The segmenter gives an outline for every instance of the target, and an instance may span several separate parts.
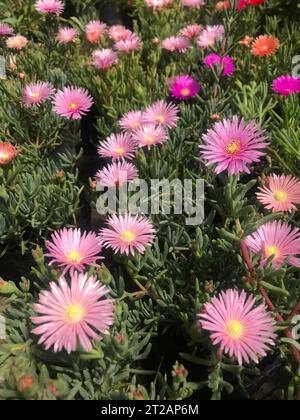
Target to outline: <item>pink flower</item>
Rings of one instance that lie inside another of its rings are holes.
[[[224,32],[224,27],[221,25],[216,25],[212,26],[207,26],[205,29],[200,35],[198,39],[198,45],[203,48],[211,47],[214,46],[216,41],[219,41],[223,39],[225,31]]]
[[[172,4],[173,0],[145,0],[146,4],[150,7],[151,7],[155,9],[161,9]]]
[[[222,57],[216,54],[213,53],[208,55],[204,58],[203,62],[206,67],[211,69],[215,68],[215,66],[222,69],[222,75],[224,76],[228,76],[232,75],[235,69],[235,65],[234,62],[231,57],[227,56]]]
[[[53,100],[54,111],[59,115],[69,119],[75,119],[73,120],[81,119],[91,108],[93,104],[93,99],[85,89],[81,88],[70,87],[66,87],[61,90],[57,92]]]
[[[202,30],[202,26],[197,24],[192,24],[182,29],[180,32],[181,35],[191,40],[199,36]]]
[[[76,29],[67,27],[62,27],[61,29],[60,27],[57,37],[58,41],[63,44],[73,43],[78,35],[78,34]]]
[[[158,126],[152,124],[146,125],[145,125],[138,129],[133,132],[133,137],[134,141],[138,144],[139,147],[148,147],[149,150],[151,146],[152,146],[166,142],[168,140],[168,136],[165,129],[161,126]]]
[[[100,341],[101,337],[96,331],[102,334],[108,334],[109,328],[114,323],[114,304],[112,299],[103,299],[110,291],[99,282],[95,276],[88,277],[88,274],[72,273],[70,287],[64,277],[61,277],[57,283],[51,282],[49,291],[41,291],[38,303],[34,305],[36,315],[31,318],[32,323],[36,325],[32,332],[33,334],[41,336],[38,343],[43,345],[47,351],[53,346],[55,354],[65,349],[68,353],[75,352],[79,343],[86,352],[91,351],[93,347],[90,339]]]
[[[10,49],[22,50],[27,44],[28,42],[27,38],[21,35],[15,35],[17,36],[12,36],[8,38],[6,42],[6,46]]]
[[[130,34],[132,35],[125,40],[122,40],[115,43],[115,48],[119,51],[125,53],[130,53],[141,48],[142,44],[141,40],[139,38],[136,34]]]
[[[28,106],[37,105],[37,106],[49,98],[54,94],[54,90],[53,86],[49,83],[43,82],[38,82],[36,83],[32,83],[26,86],[23,91],[23,99],[24,103]]]
[[[200,90],[200,86],[198,82],[194,79],[191,77],[187,75],[182,75],[184,76],[179,76],[174,78],[171,85],[171,90],[172,96],[178,99],[185,100],[195,97],[199,92]]]
[[[297,78],[289,75],[285,75],[279,77],[274,80],[273,79],[272,87],[273,91],[280,94],[282,96],[287,96],[292,94],[296,94],[300,92],[300,78]]]
[[[122,133],[120,134],[113,134],[109,137],[108,137],[106,141],[99,146],[98,151],[100,157],[107,158],[112,158],[113,160],[126,159],[132,159],[134,156],[136,148],[136,144],[129,133]]]
[[[296,204],[300,204],[300,180],[290,175],[286,176],[287,175],[276,176],[278,175],[273,175],[268,178],[268,185],[258,189],[261,191],[256,194],[259,200],[266,208],[275,212],[281,212],[288,211],[297,210]]]
[[[159,124],[163,126],[171,128],[176,127],[178,119],[179,108],[175,105],[169,104],[162,100],[156,102],[147,108],[145,112],[143,117],[143,121],[148,124]]]
[[[171,52],[175,52],[176,51],[180,53],[185,53],[190,47],[190,42],[188,38],[180,36],[174,36],[167,38],[162,41],[162,47],[167,50]]]
[[[35,2],[35,7],[38,12],[45,14],[53,14],[60,15],[63,11],[64,7],[64,3],[62,1],[58,0],[39,0]]]
[[[253,121],[248,124],[245,123],[244,119],[239,120],[235,115],[232,120],[226,120],[215,123],[212,129],[208,130],[207,134],[203,136],[204,145],[200,146],[203,158],[207,160],[210,165],[216,164],[215,172],[218,174],[226,170],[231,174],[236,174],[242,172],[250,172],[248,167],[251,163],[259,161],[266,153],[260,150],[266,148],[269,143],[265,142],[267,138],[264,131]]]
[[[100,232],[100,244],[107,248],[112,248],[115,252],[128,255],[130,254],[135,255],[136,251],[142,254],[145,252],[146,246],[150,246],[154,242],[155,236],[154,237],[155,231],[153,225],[148,219],[140,216],[133,216],[129,214],[123,215],[114,215],[109,218],[108,221],[109,228],[103,228]]]
[[[128,39],[132,36],[133,32],[128,29],[122,25],[114,25],[110,27],[108,34],[109,34],[109,38],[113,40],[115,42],[124,41]]]
[[[203,0],[181,0],[182,5],[187,7],[194,8],[199,8],[205,5],[205,1]]]
[[[58,232],[54,232],[51,237],[51,240],[45,242],[48,252],[45,256],[53,258],[52,259],[49,265],[55,264],[64,268],[63,275],[68,271],[72,272],[75,270],[83,272],[86,266],[96,266],[96,261],[103,258],[99,256],[101,249],[97,240],[97,236],[93,233],[81,233],[80,229],[70,229],[64,228]]]
[[[124,130],[128,130],[131,131],[140,128],[143,124],[143,112],[141,111],[133,111],[127,113],[123,115],[119,122],[119,126]]]
[[[96,43],[101,39],[104,34],[106,30],[107,26],[105,23],[98,21],[90,21],[86,26],[85,31],[87,40],[92,44]]]
[[[220,295],[212,298],[211,303],[206,304],[204,313],[199,314],[200,324],[203,329],[210,331],[212,340],[214,345],[220,345],[221,349],[231,357],[236,357],[240,366],[244,362],[248,363],[252,360],[257,364],[260,357],[266,356],[266,352],[273,346],[276,338],[275,329],[275,323],[271,314],[267,312],[265,305],[255,306],[255,297],[252,295],[248,296],[244,290],[240,293],[236,290],[232,290],[222,291]]]
[[[102,186],[109,187],[119,187],[126,183],[133,181],[134,179],[138,177],[138,170],[133,164],[125,162],[117,162],[119,163],[114,163],[97,172],[96,175],[96,180],[98,184],[99,182]]]
[[[12,35],[14,31],[12,27],[9,25],[5,23],[0,22],[0,37],[3,36],[7,36]]]
[[[15,146],[8,142],[0,142],[0,165],[6,165],[16,158],[19,153],[19,148]]]
[[[286,261],[289,257],[288,264],[296,267],[300,267],[300,259],[295,256],[300,254],[300,240],[299,229],[295,229],[286,223],[279,221],[273,221],[275,222],[270,222],[262,226],[254,233],[246,238],[246,245],[256,254],[260,254],[262,257],[261,266],[264,266],[271,257],[273,257],[272,262],[273,266],[278,269],[284,265]]]
[[[97,50],[93,52],[92,57],[92,63],[97,69],[106,70],[110,68],[119,61],[116,53],[111,49],[103,49],[101,50]]]

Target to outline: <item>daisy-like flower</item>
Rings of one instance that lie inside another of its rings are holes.
[[[145,0],[145,1],[147,5],[148,6],[155,9],[162,9],[167,6],[171,5],[173,2],[173,0]]]
[[[23,50],[21,49],[25,48],[28,43],[28,42],[27,38],[21,35],[15,35],[17,36],[12,36],[8,38],[6,42],[6,46],[10,49]]]
[[[297,78],[289,75],[285,75],[277,78],[273,81],[272,86],[273,91],[280,94],[282,96],[286,96],[299,93],[300,91],[300,78]]]
[[[147,108],[144,114],[143,119],[144,123],[151,124],[159,124],[166,127],[171,128],[176,127],[178,119],[179,108],[176,105],[167,103],[163,100],[161,100],[156,102]]]
[[[5,23],[0,22],[0,37],[3,36],[8,36],[12,35],[14,31],[12,27],[9,25]]]
[[[265,56],[274,55],[279,47],[280,46],[280,42],[277,38],[270,35],[262,35],[255,39],[255,40],[252,45],[252,54],[256,56]]]
[[[222,57],[216,54],[213,53],[206,56],[203,61],[204,65],[208,68],[209,68],[213,69],[217,64],[217,67],[221,67],[223,76],[228,76],[232,75],[235,69],[235,65],[233,60],[231,57],[227,56]]]
[[[247,296],[245,290],[240,293],[236,290],[230,289],[213,298],[211,302],[205,305],[205,312],[199,315],[201,327],[205,330],[209,331],[214,345],[220,345],[221,349],[231,357],[235,357],[240,365],[253,361],[258,364],[260,358],[265,357],[270,347],[274,345],[274,340],[276,339],[275,328],[275,322],[271,314],[267,312],[266,308],[263,304],[256,306],[255,296],[251,295]]]
[[[268,178],[267,185],[258,189],[261,191],[256,194],[260,202],[264,205],[266,209],[271,210],[274,212],[281,212],[288,211],[297,210],[296,204],[300,204],[300,180],[290,175],[281,175],[279,176],[274,174]]]
[[[55,14],[58,16],[63,12],[64,8],[64,4],[62,1],[58,0],[39,0],[35,2],[35,7],[38,12],[45,14]]]
[[[133,216],[128,213],[124,215],[112,215],[108,220],[108,224],[109,228],[103,228],[100,232],[100,244],[107,248],[112,248],[117,253],[129,255],[135,255],[136,252],[143,254],[147,246],[151,246],[155,238],[155,231],[153,225],[147,218],[139,216]]]
[[[181,36],[172,36],[168,38],[167,38],[162,41],[162,47],[166,50],[173,52],[185,53],[190,47],[190,41],[188,38]]]
[[[194,79],[191,77],[187,75],[182,75],[184,76],[179,76],[174,78],[171,85],[171,92],[172,96],[178,99],[182,100],[186,100],[194,97],[198,94],[200,90],[200,86],[198,82]]]
[[[101,248],[97,240],[97,236],[93,233],[81,233],[80,229],[69,229],[65,228],[57,232],[53,233],[50,240],[46,242],[46,247],[48,251],[45,256],[52,258],[49,265],[57,265],[64,268],[63,275],[68,271],[73,272],[76,270],[82,272],[86,266],[96,266],[96,261],[103,258],[99,256]]]
[[[202,26],[197,24],[193,24],[181,29],[180,34],[181,35],[191,40],[199,36],[202,30]]]
[[[250,173],[248,166],[254,162],[258,162],[262,156],[266,154],[263,150],[270,144],[265,141],[267,138],[264,131],[252,120],[248,125],[242,118],[239,122],[238,116],[233,116],[233,120],[225,120],[215,123],[212,129],[208,130],[207,134],[203,136],[204,145],[200,146],[202,153],[202,157],[207,160],[210,165],[216,165],[215,172],[218,174],[226,170],[231,174],[236,174],[242,172]]]
[[[119,126],[124,130],[132,131],[137,129],[141,127],[143,124],[143,112],[141,111],[133,111],[127,113],[123,115],[119,122]]]
[[[126,183],[133,181],[134,179],[138,177],[138,170],[133,164],[125,162],[117,162],[119,163],[114,163],[108,166],[97,172],[95,177],[97,182],[106,187],[119,187]]]
[[[204,0],[181,0],[181,4],[184,6],[192,8],[199,8],[206,5]]]
[[[86,26],[85,31],[86,37],[89,42],[93,44],[97,43],[102,37],[107,29],[107,25],[105,23],[98,21],[90,21]]]
[[[105,142],[100,145],[98,149],[99,156],[103,158],[112,158],[113,160],[128,159],[133,159],[136,149],[136,144],[133,139],[131,135],[127,133],[122,133],[120,134],[113,134],[107,138]]]
[[[85,274],[75,272],[72,275],[70,287],[64,277],[61,277],[58,282],[51,282],[49,291],[44,290],[40,293],[38,303],[34,305],[36,315],[30,318],[35,327],[31,330],[33,334],[40,336],[39,342],[48,350],[53,347],[55,353],[66,350],[69,354],[76,351],[79,343],[86,352],[91,351],[93,347],[91,341],[92,339],[100,342],[101,338],[100,334],[108,334],[109,328],[114,322],[114,304],[113,300],[104,298],[110,291],[97,280],[96,276],[89,277]]]
[[[291,227],[290,225],[281,221],[273,221],[275,222],[270,222],[262,226],[254,233],[246,238],[246,244],[250,249],[253,252],[262,256],[261,266],[264,266],[271,257],[273,257],[272,262],[273,266],[278,269],[284,265],[285,262],[288,258],[288,264],[293,266],[300,267],[300,259],[295,256],[300,255],[300,238],[299,229]]]
[[[242,45],[247,46],[245,47],[250,47],[253,41],[253,37],[251,37],[247,35],[240,41],[239,40],[239,44]]]
[[[8,142],[0,142],[0,165],[6,165],[16,158],[19,153],[19,149],[15,146]]]
[[[125,40],[122,40],[115,43],[115,48],[119,51],[125,53],[130,53],[141,48],[142,44],[141,40],[139,38],[136,34],[133,33],[132,35]]]
[[[64,87],[63,90],[58,91],[54,97],[53,100],[54,111],[59,115],[69,119],[77,120],[82,118],[91,108],[93,104],[93,99],[86,90],[82,88],[70,87]]]
[[[118,62],[118,57],[116,53],[111,49],[100,49],[102,50],[97,50],[93,52],[92,57],[92,65],[98,69],[104,70],[107,70],[112,67],[112,66]]]
[[[62,27],[61,29],[60,27],[57,37],[58,41],[63,44],[68,44],[74,42],[76,38],[78,35],[78,33],[76,29],[69,27]]]
[[[211,47],[214,46],[216,41],[220,41],[223,39],[225,32],[224,27],[221,25],[214,25],[212,26],[206,26],[205,30],[203,30],[198,39],[198,45],[203,48]]]
[[[43,102],[49,98],[54,94],[54,90],[53,86],[49,83],[43,82],[39,82],[35,83],[32,83],[26,86],[23,91],[23,100],[26,106],[40,105]]]
[[[151,124],[147,125],[145,125],[138,129],[133,132],[133,137],[134,141],[138,144],[139,147],[148,147],[148,149],[155,145],[164,143],[168,140],[168,136],[166,130],[162,126],[158,126]]]
[[[230,1],[228,0],[224,0],[226,1],[218,1],[215,6],[215,10],[218,12],[222,12],[225,9],[229,9],[230,7]]]
[[[128,29],[122,25],[115,25],[111,26],[108,32],[109,38],[113,40],[115,42],[124,41],[128,39],[132,36],[133,32]]]

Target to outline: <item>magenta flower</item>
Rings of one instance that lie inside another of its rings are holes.
[[[119,51],[125,53],[130,53],[141,48],[142,44],[141,40],[139,38],[136,34],[130,34],[132,35],[125,40],[122,40],[115,43],[115,48]]]
[[[204,65],[208,68],[214,69],[214,67],[216,67],[222,69],[222,75],[224,76],[228,76],[232,75],[235,69],[235,65],[233,60],[231,57],[227,56],[222,57],[216,54],[213,53],[206,56],[203,61]]]
[[[111,158],[114,160],[127,159],[131,160],[134,156],[136,149],[136,144],[133,139],[131,135],[127,133],[122,133],[120,134],[113,134],[106,139],[106,141],[101,144],[98,149],[98,153],[100,157],[105,158]]]
[[[93,44],[97,43],[102,37],[107,29],[107,25],[105,23],[98,21],[90,21],[86,26],[85,31],[86,37],[89,42]]]
[[[10,36],[6,41],[6,46],[10,49],[23,50],[21,49],[25,48],[28,43],[28,42],[27,38],[21,35],[18,35],[14,36]]]
[[[213,297],[211,303],[206,304],[204,313],[199,314],[201,328],[209,331],[214,345],[220,345],[221,349],[231,357],[237,358],[239,364],[248,363],[253,360],[256,364],[259,362],[259,358],[265,357],[267,352],[274,343],[276,338],[275,329],[275,322],[271,314],[267,312],[265,305],[255,306],[255,297],[252,295],[248,296],[244,290],[240,293],[236,290],[231,289],[221,293],[218,297]]]
[[[109,228],[103,228],[100,232],[100,244],[107,248],[112,248],[115,252],[128,255],[130,254],[135,255],[136,252],[143,254],[147,246],[151,246],[155,238],[155,231],[151,222],[144,217],[138,216],[133,216],[129,214],[124,215],[113,215],[108,220],[108,224]]]
[[[145,0],[145,1],[147,5],[148,6],[154,9],[162,9],[167,6],[171,5],[173,2],[173,0]]]
[[[239,122],[238,116],[234,116],[232,120],[225,120],[214,124],[213,128],[209,130],[203,137],[204,145],[200,146],[202,153],[202,157],[207,160],[209,165],[216,165],[215,172],[218,174],[226,170],[231,174],[236,174],[242,172],[250,173],[248,166],[254,162],[258,162],[263,155],[267,154],[261,149],[265,149],[269,143],[265,142],[267,138],[264,131],[253,121],[248,124],[242,118]]]
[[[186,100],[194,97],[198,94],[200,90],[200,86],[198,82],[194,79],[191,77],[187,75],[182,75],[184,76],[179,76],[174,78],[171,85],[171,92],[172,96],[178,99],[182,100]]]
[[[97,236],[93,233],[81,233],[80,229],[68,229],[64,228],[58,232],[53,233],[50,240],[45,242],[48,252],[46,256],[52,258],[49,265],[53,265],[54,264],[64,268],[63,275],[68,271],[72,272],[75,270],[83,272],[86,266],[96,266],[96,261],[103,258],[99,256],[101,249],[97,240]]]
[[[8,36],[12,35],[14,31],[12,27],[9,25],[5,23],[0,22],[0,37],[3,36]]]
[[[290,175],[287,176],[285,175],[278,176],[274,174],[268,178],[267,185],[258,189],[261,191],[256,194],[260,202],[264,205],[266,209],[271,210],[274,212],[283,212],[288,211],[297,210],[296,204],[300,204],[300,180]]]
[[[110,68],[115,64],[118,62],[118,57],[116,53],[111,49],[103,49],[101,50],[97,50],[93,52],[92,57],[92,62],[93,66],[97,68],[97,69],[106,70]]]
[[[76,38],[78,35],[78,33],[76,29],[67,27],[62,27],[61,29],[60,27],[57,37],[58,41],[63,44],[68,44],[74,42]]]
[[[148,149],[155,145],[164,143],[168,140],[168,136],[166,131],[164,127],[151,124],[147,125],[145,125],[138,129],[133,132],[133,139],[137,144],[140,147],[148,147]]]
[[[247,237],[246,242],[247,246],[251,249],[251,251],[262,256],[261,266],[264,266],[271,257],[273,257],[272,262],[273,266],[278,269],[284,265],[285,262],[288,258],[288,264],[296,267],[300,267],[300,259],[295,256],[300,254],[300,240],[299,229],[295,229],[286,223],[279,221],[273,221],[275,222],[270,222],[262,226],[253,234]]]
[[[159,124],[166,127],[171,128],[176,127],[179,117],[178,118],[179,108],[173,104],[169,104],[162,100],[156,102],[147,108],[144,114],[143,119],[144,123],[149,124]]]
[[[132,36],[133,32],[128,29],[122,25],[115,25],[111,26],[108,32],[109,38],[113,40],[115,42],[124,41],[128,39]]]
[[[41,291],[38,303],[34,305],[36,315],[31,318],[32,323],[36,325],[32,330],[33,334],[40,336],[39,342],[48,350],[53,346],[55,354],[65,349],[69,354],[76,351],[79,344],[87,352],[91,351],[93,347],[91,340],[101,341],[101,336],[97,333],[108,334],[109,328],[114,323],[114,302],[110,299],[103,299],[110,291],[98,281],[95,276],[88,277],[88,275],[75,272],[72,275],[70,287],[64,277],[61,277],[57,283],[51,282],[49,291]]]
[[[167,38],[162,41],[162,47],[167,50],[171,52],[175,52],[184,53],[190,48],[190,41],[188,38],[181,36],[172,36],[168,38]]]
[[[23,100],[26,106],[34,106],[34,105],[38,106],[43,102],[48,99],[54,94],[54,90],[53,86],[49,83],[43,82],[39,82],[35,83],[32,83],[26,86],[23,90]]]
[[[273,81],[272,86],[273,91],[280,94],[282,96],[287,96],[292,94],[296,94],[300,92],[300,78],[297,78],[289,75],[285,75],[277,78]]]
[[[133,164],[125,162],[120,162],[116,163],[113,163],[110,165],[97,172],[95,177],[97,182],[98,183],[103,186],[111,188],[112,187],[119,187],[126,183],[130,182],[137,178],[139,174],[137,168]]]
[[[64,8],[64,4],[62,1],[58,0],[39,0],[35,2],[35,7],[38,12],[45,14],[54,14],[59,15],[63,12]]]
[[[205,1],[203,0],[181,0],[181,4],[184,6],[192,8],[199,8],[205,6]]]
[[[141,111],[133,111],[127,113],[123,115],[119,122],[119,126],[124,130],[132,131],[139,128],[143,125],[143,112]]]
[[[205,29],[200,35],[198,39],[198,45],[203,48],[211,47],[214,46],[216,41],[219,41],[223,39],[225,31],[223,26],[221,25],[215,25],[213,26],[207,26]]]
[[[181,35],[191,40],[199,36],[202,30],[202,26],[197,24],[193,24],[181,29],[180,34]]]
[[[57,114],[66,118],[75,120],[80,119],[90,110],[93,104],[93,99],[85,89],[81,88],[70,87],[66,87],[62,90],[58,91],[54,97],[53,102],[54,110]]]

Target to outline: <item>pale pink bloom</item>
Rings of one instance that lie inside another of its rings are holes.
[[[76,29],[69,27],[62,27],[61,29],[60,27],[57,37],[58,41],[63,44],[68,44],[74,42],[76,38],[78,35],[78,33]]]
[[[181,36],[172,36],[168,38],[167,38],[162,41],[162,47],[167,50],[171,52],[175,52],[184,53],[190,48],[190,41],[188,38]]]
[[[206,5],[204,0],[181,0],[182,5],[187,7],[194,8],[199,8]]]
[[[168,136],[166,131],[164,127],[151,124],[147,124],[149,125],[145,125],[138,129],[133,132],[133,137],[134,141],[138,144],[139,147],[148,147],[148,149],[155,145],[164,143],[168,140]]]
[[[12,35],[14,31],[12,27],[9,25],[5,23],[0,22],[0,37],[3,36],[7,36]]]
[[[265,142],[267,138],[264,131],[253,121],[247,124],[243,118],[239,121],[238,116],[233,116],[232,120],[225,120],[215,123],[212,129],[208,130],[207,134],[203,135],[203,139],[204,145],[199,146],[202,151],[202,157],[207,160],[209,165],[216,165],[215,172],[218,174],[226,170],[231,174],[236,174],[242,172],[250,173],[249,165],[260,160],[260,158],[266,154],[265,150],[269,143]]]
[[[279,176],[274,174],[268,178],[267,185],[258,189],[261,191],[256,194],[259,200],[268,210],[272,210],[274,212],[281,212],[288,211],[297,210],[296,204],[300,204],[300,180],[297,178],[290,175],[281,175]]]
[[[54,90],[53,86],[49,83],[45,82],[35,82],[37,83],[32,83],[26,86],[23,90],[23,100],[26,106],[40,105],[43,102],[48,99],[54,94]]]
[[[237,358],[239,364],[254,362],[258,363],[260,358],[265,357],[270,347],[274,345],[274,341],[277,337],[275,333],[275,322],[271,314],[267,312],[266,308],[263,304],[256,306],[255,295],[247,295],[245,291],[239,292],[236,290],[230,289],[225,292],[223,291],[217,297],[213,297],[210,303],[205,304],[205,312],[199,314],[201,328],[209,331],[214,345],[220,345],[222,351],[223,351],[231,357]]]
[[[173,2],[173,0],[145,0],[146,4],[150,7],[154,8],[155,9],[162,9],[167,6],[171,5]]]
[[[142,44],[141,40],[139,38],[136,34],[130,34],[132,35],[125,40],[122,40],[115,43],[115,47],[118,51],[126,53],[130,53],[141,48]]]
[[[216,41],[219,41],[223,39],[225,32],[224,27],[221,25],[215,25],[213,26],[207,26],[205,29],[200,35],[198,39],[198,45],[203,48],[211,47],[214,46]]]
[[[107,25],[105,23],[98,21],[92,21],[87,24],[85,29],[86,37],[89,42],[93,44],[98,42],[102,37],[107,29]]]
[[[256,254],[260,254],[262,258],[261,266],[264,266],[271,257],[273,257],[272,262],[273,266],[278,269],[284,265],[287,259],[288,264],[296,267],[300,267],[300,259],[296,256],[300,254],[300,236],[298,228],[294,228],[287,224],[281,221],[273,221],[262,226],[253,234],[247,237],[246,242],[247,246]]]
[[[139,128],[143,125],[143,112],[141,111],[133,111],[127,113],[123,115],[119,122],[119,126],[124,130],[132,131]]]
[[[21,35],[15,35],[17,36],[12,36],[8,38],[6,42],[6,46],[10,49],[22,50],[27,44],[28,42],[27,38]]]
[[[179,116],[178,118],[179,109],[176,105],[168,103],[162,100],[156,102],[147,108],[145,112],[143,117],[143,121],[148,124],[159,124],[171,128],[176,127]]]
[[[46,242],[46,247],[48,251],[45,255],[48,257],[53,258],[48,265],[56,265],[64,268],[63,275],[68,271],[74,272],[74,270],[83,271],[88,266],[96,266],[96,261],[103,258],[99,256],[101,249],[97,240],[97,236],[93,233],[81,233],[80,229],[69,229],[65,228],[52,234],[50,240]]]
[[[133,181],[134,179],[138,177],[138,170],[133,164],[125,162],[117,162],[110,165],[97,172],[95,178],[98,183],[103,186],[111,188],[112,187],[119,187],[126,183]]]
[[[100,49],[102,50],[97,50],[93,52],[92,57],[92,62],[93,66],[97,68],[97,69],[106,70],[110,68],[115,64],[118,62],[118,57],[116,53],[111,49]]]
[[[122,133],[120,134],[113,134],[106,139],[106,141],[101,144],[98,149],[99,156],[105,158],[112,158],[113,160],[128,159],[133,159],[136,149],[136,144],[129,133]]]
[[[54,111],[58,114],[66,118],[77,120],[82,118],[91,108],[93,104],[93,99],[86,90],[82,88],[70,87],[64,87],[63,90],[58,91],[54,97],[53,100]]]
[[[128,29],[122,25],[114,25],[110,27],[108,34],[109,34],[109,38],[113,40],[115,42],[124,41],[128,39],[132,36],[133,32]]]
[[[180,32],[181,35],[191,40],[199,36],[202,30],[202,26],[197,24],[192,24],[182,29]]]
[[[45,14],[53,14],[60,15],[63,11],[64,7],[64,3],[62,1],[58,0],[39,0],[35,2],[35,7],[38,12]]]
[[[153,244],[155,237],[155,231],[153,225],[147,218],[139,216],[133,216],[128,213],[124,215],[112,215],[107,221],[109,228],[103,228],[100,232],[100,244],[107,248],[112,248],[117,253],[129,255],[135,255],[136,251],[142,254],[145,252],[146,247]]]
[[[66,350],[69,354],[76,351],[79,345],[87,352],[91,351],[93,347],[91,340],[100,341],[102,337],[98,334],[109,334],[109,327],[114,323],[114,304],[113,300],[104,298],[110,291],[97,280],[96,276],[90,276],[76,272],[72,274],[70,285],[63,276],[57,282],[51,282],[49,291],[45,290],[40,293],[38,303],[34,305],[35,316],[31,317],[31,322],[36,325],[32,330],[33,334],[41,336],[38,343],[43,345],[47,351],[52,347],[55,353]]]

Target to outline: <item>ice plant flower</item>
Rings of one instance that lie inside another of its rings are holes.
[[[185,53],[190,47],[190,41],[188,38],[181,36],[172,36],[168,38],[167,38],[162,41],[162,47],[166,50],[173,52]]]
[[[235,69],[235,65],[233,60],[231,57],[227,56],[222,57],[216,54],[213,53],[206,56],[203,61],[205,67],[210,68],[218,67],[222,69],[222,75],[224,76],[228,76],[232,75]]]
[[[62,230],[53,233],[50,240],[46,241],[46,245],[47,251],[46,256],[52,258],[49,265],[56,265],[64,268],[63,275],[68,271],[72,272],[75,270],[82,272],[88,266],[96,266],[97,260],[102,259],[99,255],[101,251],[101,248],[97,240],[97,236],[93,233],[82,233],[80,229],[71,229],[63,228]]]
[[[119,126],[124,130],[132,131],[137,129],[141,127],[143,124],[143,112],[141,111],[130,111],[132,112],[125,113],[122,117],[119,122]]]
[[[32,83],[26,86],[23,90],[23,100],[26,106],[34,106],[34,105],[38,106],[43,102],[49,98],[54,94],[54,90],[53,86],[49,83],[45,82],[39,82],[35,83]]]
[[[167,6],[171,5],[173,2],[173,0],[145,0],[145,1],[147,5],[148,6],[154,9],[162,9]]]
[[[144,123],[151,124],[159,124],[166,127],[171,128],[176,127],[179,117],[178,118],[179,109],[176,105],[168,103],[163,100],[160,100],[149,106],[146,110],[144,114],[143,119]]]
[[[235,357],[240,365],[253,361],[258,364],[260,358],[265,357],[270,347],[274,345],[274,340],[276,339],[275,328],[275,322],[271,314],[267,312],[265,304],[256,306],[255,295],[247,295],[245,291],[240,292],[236,290],[229,289],[212,298],[211,303],[205,304],[205,312],[199,315],[201,327],[205,330],[209,331],[214,345],[220,345],[221,349],[231,357]]]
[[[54,111],[59,115],[69,119],[75,119],[73,120],[81,119],[91,108],[93,104],[93,99],[86,90],[82,88],[70,87],[64,87],[63,90],[59,90],[54,97],[53,100]]]
[[[104,23],[99,21],[90,21],[86,26],[85,28],[85,32],[87,40],[92,44],[96,43],[101,39],[105,32],[108,26]]]
[[[205,6],[205,1],[203,0],[181,0],[181,4],[184,6],[192,8],[199,8]]]
[[[62,1],[58,0],[39,0],[35,2],[35,7],[38,12],[45,14],[55,14],[58,16],[63,12],[64,8],[64,4]]]
[[[200,86],[198,82],[193,78],[187,75],[183,75],[174,78],[171,84],[171,92],[172,96],[178,99],[182,100],[186,100],[194,97],[198,94],[200,90]]]
[[[141,48],[142,44],[141,40],[139,38],[136,34],[131,34],[127,39],[123,40],[121,40],[115,43],[115,48],[119,51],[125,53],[130,53]]]
[[[61,27],[59,30],[57,37],[58,41],[63,44],[68,44],[74,42],[76,38],[78,35],[78,33],[76,29],[69,27]]]
[[[131,135],[127,133],[123,133],[119,134],[113,134],[107,138],[105,142],[101,143],[98,149],[98,153],[100,157],[105,158],[111,158],[114,160],[120,160],[129,159],[131,160],[134,156],[136,149],[136,144],[133,139]]]
[[[212,47],[214,46],[216,41],[219,41],[223,39],[225,31],[223,26],[221,25],[215,25],[213,26],[206,26],[206,27],[201,33],[198,39],[198,45],[202,48]]]
[[[289,212],[293,210],[297,210],[296,204],[300,204],[300,180],[297,178],[290,175],[280,175],[280,176],[273,174],[272,176],[268,177],[267,184],[260,188],[258,193],[256,195],[260,202],[264,205],[266,209],[271,210],[274,212]]]
[[[148,149],[155,145],[164,143],[168,140],[168,136],[166,131],[164,127],[151,124],[147,124],[149,125],[145,125],[138,129],[133,132],[133,138],[139,147],[148,147]]]
[[[273,221],[275,222],[270,222],[262,226],[254,233],[246,238],[246,244],[253,253],[261,255],[262,259],[261,262],[261,266],[266,265],[267,261],[272,257],[272,263],[275,268],[278,269],[284,265],[286,260],[288,260],[288,264],[296,267],[300,267],[300,259],[296,256],[300,254],[300,238],[299,229],[293,227],[281,221]]]
[[[250,36],[246,35],[240,42],[239,40],[239,44],[242,45],[247,46],[245,47],[250,47],[252,43],[254,38]]]
[[[109,38],[113,40],[115,42],[124,41],[130,38],[133,33],[123,25],[115,25],[111,26],[108,32]]]
[[[100,244],[107,248],[112,248],[117,253],[129,255],[135,255],[136,252],[143,254],[147,246],[151,246],[155,238],[155,231],[153,225],[147,218],[139,216],[133,216],[127,213],[124,215],[112,215],[108,220],[108,228],[103,228],[100,232]]]
[[[202,26],[197,24],[193,24],[188,26],[187,26],[182,29],[181,28],[180,35],[181,35],[191,40],[199,36],[202,30]]]
[[[265,141],[267,138],[264,131],[252,120],[248,125],[243,118],[239,121],[238,116],[233,116],[232,120],[225,120],[215,123],[212,129],[208,130],[207,134],[203,136],[204,145],[199,146],[202,151],[202,157],[207,160],[209,165],[216,165],[215,172],[218,174],[226,170],[231,174],[237,174],[243,172],[250,173],[249,165],[254,162],[258,162],[263,155],[267,154],[263,150],[270,144]]]
[[[5,165],[9,164],[12,160],[14,160],[19,153],[19,149],[15,146],[8,142],[0,142],[0,165]]]
[[[3,36],[8,36],[12,35],[14,31],[12,27],[9,25],[5,23],[0,22],[0,37]]]
[[[98,183],[103,186],[111,188],[112,187],[119,187],[126,183],[133,181],[134,179],[138,177],[138,170],[133,164],[125,162],[119,162],[117,163],[113,163],[102,169],[97,172],[95,178]]]
[[[116,53],[111,49],[101,49],[94,51],[92,54],[92,63],[95,68],[102,70],[107,70],[112,67],[112,66],[118,62],[118,57]]]
[[[257,38],[254,41],[252,45],[252,54],[256,56],[265,56],[274,55],[279,47],[280,43],[278,39],[270,35],[262,35]]]
[[[21,49],[25,48],[28,43],[28,42],[27,38],[21,35],[15,35],[17,36],[12,36],[8,38],[6,42],[6,46],[10,49],[23,50]]]
[[[273,91],[280,94],[282,96],[286,96],[299,93],[300,91],[300,78],[297,78],[290,75],[283,75],[273,80],[272,87]]]
[[[108,334],[109,328],[114,323],[114,302],[110,299],[104,298],[109,292],[108,288],[100,283],[95,276],[87,277],[89,275],[75,272],[72,275],[70,286],[64,277],[59,278],[58,283],[54,282],[50,282],[50,290],[45,290],[40,293],[38,302],[34,306],[35,316],[31,317],[31,321],[35,325],[32,330],[32,334],[40,336],[38,343],[43,345],[47,351],[52,347],[55,353],[66,350],[69,354],[76,351],[79,345],[87,352],[91,351],[93,347],[90,340],[100,341],[102,336],[98,334]]]

